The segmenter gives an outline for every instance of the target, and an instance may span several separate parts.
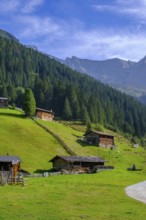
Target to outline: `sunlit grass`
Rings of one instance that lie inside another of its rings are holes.
[[[7,155],[7,153],[10,155],[17,155],[21,158],[23,162],[22,164],[22,168],[28,171],[32,172],[38,170],[47,170],[52,167],[51,163],[48,163],[49,160],[57,154],[66,154],[65,150],[61,146],[56,139],[35,124],[32,120],[24,118],[23,114],[19,111],[6,109],[0,109],[0,155]]]
[[[132,143],[120,135],[115,132],[115,142],[117,147],[113,150],[90,146],[84,143],[78,141],[84,134],[83,130],[78,131],[74,129],[56,122],[46,122],[39,120],[39,122],[46,126],[57,135],[78,155],[97,155],[107,160],[106,165],[114,165],[116,169],[109,171],[103,171],[96,174],[68,175],[50,176],[47,178],[30,178],[28,181],[28,186],[8,186],[0,187],[0,220],[7,220],[11,219],[16,220],[21,219],[34,220],[76,220],[80,219],[99,220],[145,220],[146,212],[145,204],[128,197],[125,192],[125,187],[146,180],[146,151],[141,147],[136,149],[132,147]],[[29,171],[42,170],[46,170],[52,166],[48,161],[57,154],[60,155],[65,155],[67,154],[63,148],[54,137],[38,126],[31,119],[25,119],[22,113],[15,110],[4,109],[0,109],[0,155],[5,155],[8,153],[11,155],[18,155],[23,161],[22,168]],[[142,171],[127,171],[127,167],[131,167],[135,163],[138,168],[142,168]]]
[[[113,150],[101,148],[89,145],[78,140],[85,137],[84,136],[84,132],[79,131],[72,128],[68,126],[68,122],[67,125],[61,124],[57,122],[50,122],[39,120],[38,119],[39,122],[47,127],[61,138],[68,146],[68,147],[78,155],[96,155],[101,157],[107,160],[106,165],[114,165],[115,169],[122,170],[127,170],[128,167],[132,167],[133,164],[136,164],[137,168],[146,169],[146,149],[145,151],[143,147],[136,148],[132,148],[132,143],[121,135],[117,133],[113,133],[115,137],[115,142],[116,148]],[[81,130],[83,129],[78,129]]]
[[[21,220],[26,219],[30,220],[35,219],[48,220],[73,220],[84,219],[97,220],[95,219],[104,220],[111,220],[115,219],[126,220],[124,219],[133,220],[144,220],[146,213],[145,204],[130,198],[125,194],[125,187],[132,184],[145,180],[145,175],[139,175],[138,173],[134,172],[129,173],[128,171],[120,172],[112,170],[114,171],[107,171],[95,174],[69,175],[51,176],[47,178],[30,178],[28,181],[29,185],[25,187],[19,186],[10,186],[0,187],[1,200],[0,205],[1,210],[0,214],[0,218],[5,220],[10,219],[16,220],[21,219]]]

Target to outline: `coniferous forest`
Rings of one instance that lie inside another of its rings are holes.
[[[73,70],[44,54],[30,47],[24,46],[14,39],[8,39],[4,37],[0,37],[0,96],[9,98],[9,103],[14,104],[19,107],[22,107],[22,98],[26,87],[27,88],[31,88],[35,96],[37,107],[52,110],[54,111],[56,117],[67,120],[80,120],[86,124],[90,122],[102,124],[108,128],[115,130],[119,130],[137,137],[141,137],[145,135],[146,131],[146,107],[131,97],[121,93],[110,87],[86,75]]]

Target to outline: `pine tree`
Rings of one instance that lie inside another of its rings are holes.
[[[66,120],[70,120],[72,118],[72,114],[70,104],[68,98],[65,99],[64,108],[64,117]]]
[[[77,119],[77,121],[80,117],[80,108],[78,100],[76,100],[74,104],[74,109],[73,107],[74,113],[74,119]]]
[[[25,91],[23,99],[23,109],[25,113],[26,116],[29,117],[34,115],[36,110],[36,104],[35,99],[33,93],[31,89],[27,88]]]
[[[88,123],[86,128],[86,132],[84,133],[88,133],[92,130],[92,126],[91,123]]]
[[[3,84],[0,89],[0,95],[3,97],[7,97],[7,89],[5,85]]]
[[[13,104],[15,102],[16,96],[16,90],[12,83],[11,82],[7,88],[8,94],[8,96],[11,104]]]
[[[86,124],[90,123],[90,118],[86,107],[83,103],[81,109],[81,119],[84,124]]]

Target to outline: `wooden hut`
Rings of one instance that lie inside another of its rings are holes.
[[[8,99],[5,97],[0,97],[0,108],[3,107],[8,107]]]
[[[36,117],[42,119],[42,120],[53,121],[54,115],[53,111],[51,110],[47,110],[39,108],[36,108]]]
[[[89,144],[96,146],[109,147],[110,149],[113,145],[114,147],[114,136],[112,135],[107,133],[94,131],[91,131],[89,132],[84,135],[85,137],[85,141]]]
[[[72,170],[76,167],[85,168],[89,168],[100,167],[104,167],[105,160],[97,156],[59,156],[57,155],[48,162],[53,162],[53,168],[56,170],[60,170],[64,169],[68,170]]]
[[[20,163],[22,162],[20,158],[17,156],[0,156],[0,172],[2,173],[4,172],[9,174],[10,176],[11,174],[12,181],[15,182],[15,180],[16,176],[20,169]]]

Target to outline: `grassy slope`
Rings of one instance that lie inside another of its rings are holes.
[[[115,170],[102,172],[90,175],[69,175],[53,176],[46,178],[29,179],[29,184],[27,187],[13,186],[0,187],[1,200],[0,205],[0,219],[5,220],[13,219],[14,220],[22,219],[33,220],[33,219],[40,220],[76,220],[81,219],[98,220],[145,220],[146,212],[145,205],[138,201],[134,200],[126,195],[124,190],[126,186],[145,180],[146,173],[145,162],[146,151],[143,148],[133,149],[130,142],[117,134],[115,140],[118,147],[114,150],[109,150],[85,145],[83,146],[77,141],[78,137],[82,137],[83,132],[76,131],[63,125],[54,122],[50,123],[40,121],[61,137],[69,146],[73,150],[78,154],[85,155],[98,155],[108,160],[110,165],[115,165]],[[55,139],[36,125],[30,120],[22,118],[22,114],[16,111],[0,109],[0,139],[1,141],[0,154],[10,153],[19,155],[23,160],[23,165],[24,169],[29,169],[33,171],[37,169],[48,169],[48,159],[57,154],[65,154],[65,152]],[[127,171],[127,167],[131,165],[136,162],[137,167],[144,169],[141,171],[131,172]]]
[[[141,147],[140,147],[136,149],[132,148],[132,143],[126,139],[122,136],[116,133],[114,133],[115,137],[115,144],[117,147],[115,150],[103,149],[96,147],[87,145],[87,144],[77,141],[80,139],[78,138],[83,138],[83,136],[84,132],[78,131],[59,123],[55,122],[50,122],[39,120],[38,119],[39,122],[47,127],[52,131],[62,138],[63,141],[78,155],[97,155],[102,157],[107,160],[107,165],[114,165],[116,169],[120,170],[123,169],[127,169],[127,167],[131,167],[134,163],[138,166],[136,167],[139,168],[145,169],[146,163],[145,159],[146,157],[146,151]]]
[[[21,167],[26,170],[30,171],[30,172],[34,171],[38,169],[45,170],[51,167],[51,163],[48,163],[48,160],[52,158],[54,155],[59,154],[66,154],[66,153],[60,144],[52,136],[45,132],[35,124],[32,120],[26,119],[23,117],[22,113],[15,110],[4,109],[0,109],[0,144],[1,142],[0,149],[0,155],[5,155],[9,152],[9,155],[19,155],[23,162]]]

